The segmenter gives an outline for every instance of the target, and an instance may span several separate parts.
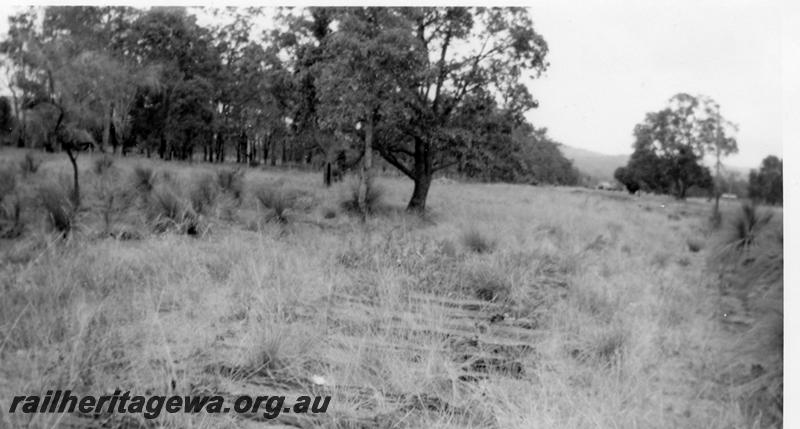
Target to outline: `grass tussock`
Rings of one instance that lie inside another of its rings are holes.
[[[22,209],[22,202],[17,189],[17,184],[16,177],[12,169],[3,169],[0,173],[0,238],[15,238],[22,234],[23,224],[21,215]]]
[[[705,246],[704,241],[698,238],[694,237],[691,237],[687,239],[687,245],[690,252],[697,252],[701,251],[704,247]]]
[[[156,232],[164,232],[168,230],[172,230],[182,232],[191,235],[195,235],[199,233],[197,216],[189,203],[183,199],[177,191],[170,186],[158,186],[153,193],[151,201],[149,205],[149,219]]]
[[[12,168],[5,168],[6,166],[2,166],[4,167],[0,172],[0,203],[8,196],[12,195],[15,191],[17,187],[17,181],[16,176]]]
[[[9,239],[19,237],[23,231],[24,225],[21,213],[22,213],[22,203],[20,198],[16,195],[9,198],[5,198],[0,204],[0,238],[5,238]]]
[[[512,284],[506,275],[498,268],[485,264],[468,265],[464,270],[461,283],[467,295],[481,300],[490,302],[503,301],[509,298],[512,290]]]
[[[54,184],[48,184],[40,187],[38,191],[38,198],[45,215],[47,222],[52,229],[60,233],[65,235],[72,231],[75,225],[75,209],[70,198],[71,190],[66,189],[62,186]]]
[[[344,211],[350,213],[361,213],[374,214],[382,207],[385,194],[385,188],[377,182],[373,176],[368,176],[365,183],[364,206],[362,207],[359,202],[361,189],[360,179],[354,175],[348,182],[347,187],[347,191],[344,198],[340,204]]]
[[[213,175],[208,174],[204,174],[195,182],[189,196],[194,211],[200,214],[211,214],[215,208],[220,193],[220,189]]]
[[[497,241],[479,229],[472,227],[463,232],[461,236],[461,242],[465,248],[474,253],[482,254],[491,253],[497,247]]]
[[[96,209],[102,220],[102,235],[106,236],[111,235],[119,235],[120,231],[115,231],[116,225],[123,218],[134,208],[136,197],[136,192],[125,186],[119,181],[117,174],[111,174],[113,170],[107,170],[103,173],[107,176],[94,182],[94,192],[96,199]]]
[[[729,243],[738,248],[745,248],[754,244],[756,239],[772,219],[773,213],[767,210],[761,209],[754,203],[745,203],[741,205],[741,210],[735,214],[732,220]]]
[[[114,163],[114,159],[111,155],[107,154],[103,154],[103,155],[94,159],[93,164],[93,171],[96,175],[101,176],[107,172],[113,167]]]
[[[273,220],[285,224],[290,221],[289,214],[296,208],[298,195],[294,190],[287,189],[280,185],[264,185],[256,191],[255,196],[261,207],[267,211],[266,220],[271,221]]]
[[[152,168],[140,165],[133,167],[132,180],[132,186],[141,196],[148,196],[155,188],[157,182],[157,178],[156,174]]]
[[[327,208],[323,208],[322,213],[324,219],[332,219],[336,218],[338,214],[335,208],[329,207],[325,207]]]
[[[36,155],[32,151],[28,151],[20,162],[20,168],[24,176],[35,174],[39,169],[43,161]]]
[[[221,169],[217,171],[217,183],[222,191],[232,196],[235,200],[240,201],[244,193],[244,170],[236,169]]]

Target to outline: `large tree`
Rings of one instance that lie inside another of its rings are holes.
[[[647,114],[644,121],[634,128],[634,152],[627,166],[616,171],[615,176],[631,191],[643,187],[656,192],[670,192],[678,198],[685,198],[687,190],[692,186],[696,186],[709,189],[713,186],[708,168],[702,165],[704,156],[709,153],[715,156],[719,176],[721,165],[721,158],[737,151],[736,141],[728,135],[734,127],[720,115],[718,105],[708,97],[680,93],[671,98],[667,107],[659,111]]]
[[[399,96],[409,107],[411,113],[402,126],[403,138],[379,141],[377,149],[383,158],[414,181],[414,190],[407,208],[416,211],[424,210],[429,189],[435,172],[458,162],[463,133],[471,131],[456,124],[469,96],[480,90],[491,92],[510,115],[520,115],[536,105],[523,82],[524,77],[536,77],[547,67],[546,56],[548,48],[542,36],[535,31],[527,10],[522,8],[418,8],[404,10],[417,43],[413,48],[420,57],[420,66],[414,78],[399,87]]]
[[[357,8],[340,10],[330,14],[338,19],[338,29],[325,37],[321,59],[316,66],[320,118],[321,126],[330,130],[351,130],[362,136],[361,161],[358,204],[362,212],[362,218],[366,218],[366,196],[376,132],[380,133],[391,122],[381,119],[403,114],[403,104],[396,96],[400,87],[413,78],[418,57],[414,53],[415,40],[412,35],[409,22],[399,10],[383,8]]]
[[[481,140],[469,138],[469,134],[484,131],[464,118],[470,115],[475,94],[486,94],[496,102],[495,109],[521,123],[524,111],[537,105],[523,84],[524,78],[538,76],[546,67],[547,46],[543,38],[535,32],[527,10],[519,8],[439,8],[322,9],[314,8],[302,12],[299,19],[291,20],[280,38],[297,54],[293,71],[304,78],[300,82],[306,96],[299,105],[313,108],[315,113],[345,104],[354,111],[342,113],[340,122],[358,123],[357,117],[362,118],[364,141],[369,130],[373,131],[371,146],[388,162],[414,181],[414,190],[408,205],[409,210],[424,210],[434,173],[459,162],[467,145]],[[318,75],[307,70],[343,70],[335,77],[342,81],[321,89]]]

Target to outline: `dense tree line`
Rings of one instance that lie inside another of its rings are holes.
[[[265,18],[262,8],[228,8],[214,11],[213,25],[199,26],[196,16],[181,8],[79,7],[30,8],[10,18],[8,36],[0,45],[11,97],[0,102],[0,131],[12,145],[63,150],[65,130],[82,131],[80,141],[94,141],[101,149],[124,154],[132,151],[169,160],[235,161],[248,164],[325,166],[343,169],[360,165],[364,176],[372,166],[372,152],[415,182],[409,209],[423,210],[434,174],[441,171],[486,180],[574,184],[578,175],[543,129],[534,128],[522,115],[537,104],[522,79],[537,76],[547,68],[548,47],[523,8],[317,8],[277,10],[271,30],[257,34],[256,23]]]

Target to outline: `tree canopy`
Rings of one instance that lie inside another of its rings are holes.
[[[131,7],[32,7],[10,18],[9,35],[0,47],[9,64],[10,105],[20,145],[59,149],[49,132],[58,115],[35,100],[58,100],[65,113],[65,123],[91,134],[103,149],[135,151],[168,159],[192,159],[200,149],[205,162],[224,162],[226,153],[235,152],[236,162],[320,166],[347,152],[354,161],[369,162],[371,150],[415,183],[408,209],[424,210],[434,174],[444,171],[482,180],[572,184],[578,175],[543,129],[528,123],[523,114],[538,105],[525,83],[547,69],[548,44],[534,28],[527,9],[467,7],[368,8],[310,8],[277,10],[272,30],[258,33],[256,23],[265,16],[261,8],[227,8],[202,11],[215,15],[214,24],[203,26],[189,9],[178,7],[129,8]]]
[[[633,153],[627,165],[616,170],[614,177],[632,193],[640,189],[658,193],[668,193],[680,198],[685,198],[690,187],[712,190],[715,186],[710,171],[703,163],[704,156],[708,154],[716,157],[717,162],[718,180],[721,163],[721,158],[738,151],[736,140],[730,135],[735,131],[735,126],[720,115],[718,104],[708,97],[680,93],[670,99],[667,107],[656,112],[647,113],[643,122],[634,126],[634,136]]]

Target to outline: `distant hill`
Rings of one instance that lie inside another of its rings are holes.
[[[575,166],[582,174],[590,176],[596,182],[613,180],[614,171],[619,167],[626,165],[628,161],[629,155],[608,155],[599,153],[584,149],[577,148],[565,145],[560,145],[559,148],[565,157],[572,160]]]
[[[584,175],[590,176],[594,183],[613,180],[614,171],[619,167],[626,165],[630,155],[609,155],[561,144],[559,148],[565,157],[573,161],[573,165]],[[725,171],[735,173],[745,180],[747,179],[749,172],[751,168],[746,167],[727,165],[724,166]]]

